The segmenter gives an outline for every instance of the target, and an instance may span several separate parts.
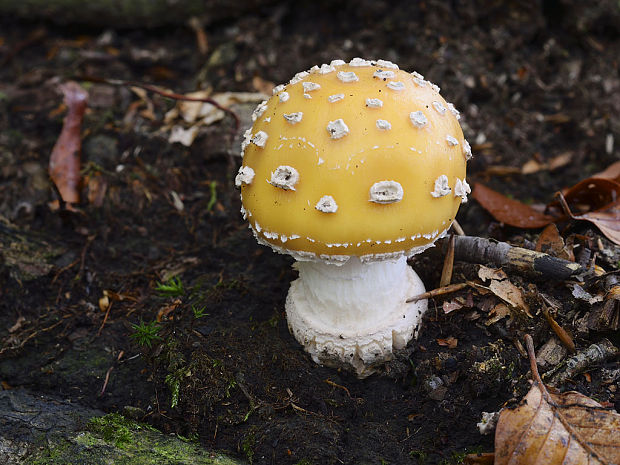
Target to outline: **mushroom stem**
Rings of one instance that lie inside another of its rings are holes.
[[[394,349],[401,349],[417,334],[422,316],[427,308],[427,300],[407,303],[407,298],[425,291],[424,285],[414,271],[406,264],[406,258],[367,263],[362,263],[358,257],[351,257],[345,264],[338,266],[321,262],[297,262],[295,266],[299,272],[299,278],[292,283],[286,302],[287,320],[292,333],[316,362],[330,366],[353,366],[359,378],[372,374],[376,365],[391,359]]]

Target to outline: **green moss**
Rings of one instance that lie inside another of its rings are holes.
[[[175,436],[165,435],[148,425],[132,421],[119,414],[110,414],[105,416],[92,418],[88,423],[86,431],[79,432],[67,439],[62,439],[31,457],[24,463],[28,465],[68,465],[88,463],[90,465],[106,465],[112,463],[116,465],[146,465],[155,464],[168,465],[236,465],[236,462],[223,455],[204,450],[197,443],[184,441]]]

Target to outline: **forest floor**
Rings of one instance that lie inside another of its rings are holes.
[[[126,413],[142,422],[254,464],[402,464],[459,463],[466,452],[493,451],[493,435],[481,435],[476,425],[484,412],[493,412],[529,391],[529,365],[519,341],[531,333],[537,349],[559,350],[560,356],[540,362],[544,372],[567,356],[541,312],[543,302],[552,302],[554,317],[582,350],[607,338],[618,347],[618,301],[606,298],[603,279],[581,283],[592,298],[575,296],[575,279],[542,279],[508,271],[508,278],[523,294],[532,318],[473,288],[430,300],[421,335],[379,373],[360,381],[353,374],[316,365],[288,332],[283,307],[289,283],[296,278],[291,259],[258,245],[240,214],[239,193],[234,187],[241,136],[262,93],[315,64],[356,57],[390,59],[408,71],[416,70],[441,86],[443,96],[461,110],[463,130],[475,155],[468,165],[468,178],[535,207],[552,202],[555,194],[618,161],[620,152],[620,6],[615,2],[478,2],[346,2],[336,8],[328,2],[273,5],[249,10],[246,15],[205,24],[206,49],[201,52],[196,31],[185,25],[147,30],[120,30],[0,19],[0,376],[1,389],[52,395],[95,410]],[[49,158],[67,113],[58,85],[70,79],[80,81],[90,96],[82,127],[82,200],[72,212],[62,208],[48,174]],[[195,138],[187,145],[170,141],[171,127],[190,128],[176,102],[140,88],[82,79],[86,76],[149,83],[183,94],[204,88],[227,99],[242,124],[237,130],[232,116],[196,124]],[[565,221],[558,224],[568,254],[585,265],[597,264],[608,276],[618,270],[619,249],[589,222]],[[471,197],[456,217],[467,235],[493,238],[528,248],[537,244],[541,229],[523,229],[500,224]],[[618,358],[595,364],[557,387],[576,390],[619,410]],[[444,253],[439,246],[411,260],[429,290],[439,286]],[[452,283],[478,278],[478,265],[456,261]]]

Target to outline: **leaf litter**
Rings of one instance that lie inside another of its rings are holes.
[[[620,246],[620,162],[616,162],[603,171],[592,176],[557,194],[558,199],[548,204],[545,212],[541,212],[530,206],[518,201],[507,197],[479,183],[475,183],[472,195],[480,204],[486,210],[497,220],[511,226],[528,229],[543,227],[567,219],[587,221],[597,226],[606,237],[616,244]]]
[[[539,375],[531,336],[526,334],[525,338],[534,383],[528,393],[515,408],[505,407],[501,410],[495,433],[495,442],[494,465],[550,465],[569,464],[608,465],[620,463],[620,416],[616,411],[604,407],[593,399],[574,391],[560,393],[554,389],[545,386]],[[471,454],[466,458],[466,463],[481,463],[481,455]],[[490,454],[481,454],[488,459]]]

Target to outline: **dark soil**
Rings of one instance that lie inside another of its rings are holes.
[[[467,177],[529,203],[547,203],[556,191],[601,170],[618,159],[620,140],[620,5],[615,1],[583,2],[570,1],[374,2],[302,2],[251,8],[245,16],[207,24],[208,55],[198,53],[194,32],[185,26],[146,30],[117,30],[0,19],[0,329],[0,380],[4,389],[19,387],[56,395],[106,412],[141,409],[140,419],[164,431],[197,438],[201,444],[257,464],[359,464],[458,463],[465,451],[493,451],[493,436],[481,436],[476,426],[483,412],[492,412],[528,392],[529,364],[514,344],[526,333],[532,334],[538,348],[553,336],[540,313],[531,319],[518,316],[488,325],[485,297],[467,290],[458,295],[471,300],[467,307],[444,315],[441,299],[431,300],[421,337],[386,366],[384,372],[364,380],[314,364],[288,332],[283,307],[289,283],[295,278],[290,259],[258,245],[239,214],[240,202],[232,181],[239,165],[239,134],[231,117],[202,128],[191,148],[169,143],[162,119],[175,103],[149,92],[143,98],[125,86],[85,83],[91,97],[83,125],[83,174],[86,180],[99,176],[107,188],[100,207],[84,198],[76,213],[49,207],[58,196],[47,176],[47,163],[65,116],[57,83],[78,75],[152,83],[183,93],[210,86],[215,91],[255,91],[259,81],[284,82],[297,72],[336,58],[368,57],[392,60],[407,70],[417,70],[442,87],[442,94],[462,112],[464,131],[474,150]],[[587,319],[592,305],[573,298],[565,283],[510,276],[535,305],[541,292],[560,302],[557,318],[582,349],[606,336],[618,346],[618,334]],[[502,239],[527,246],[538,234],[501,226],[472,200],[461,208],[457,219],[468,234]],[[580,375],[563,385],[619,408],[617,379],[605,384],[600,370],[618,367],[613,361],[592,367],[589,378]],[[562,235],[595,252],[600,242],[611,254],[598,253],[596,262],[607,271],[617,270],[617,250],[595,229],[582,223],[561,225]],[[443,254],[437,248],[413,261],[428,289],[438,286]],[[543,164],[567,153],[569,164],[524,175],[519,169],[531,159]],[[183,291],[167,297],[157,285],[175,276],[183,283]],[[475,277],[475,266],[457,262],[453,282]],[[139,323],[159,327],[156,338],[140,340]],[[253,105],[237,105],[234,109],[246,123]],[[439,344],[449,336],[459,341],[455,349]],[[112,306],[99,305],[105,291]]]

